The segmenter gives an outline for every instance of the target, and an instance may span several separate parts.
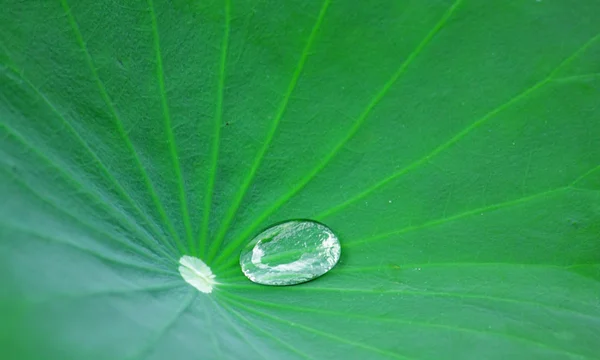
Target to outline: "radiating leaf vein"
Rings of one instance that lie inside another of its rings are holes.
[[[256,346],[254,341],[249,340],[247,336],[240,330],[239,326],[230,319],[230,315],[228,315],[233,313],[226,308],[225,304],[217,304],[216,301],[210,298],[214,305],[217,310],[223,319],[225,319],[227,323],[229,323],[234,331],[239,335],[248,346],[248,347],[253,349],[256,354],[262,359],[267,359],[268,357]],[[229,312],[229,314],[226,314],[225,311]]]
[[[468,126],[444,143],[435,148],[431,152],[391,175],[385,178],[362,192],[334,207],[316,216],[316,218],[321,219],[328,217],[371,194],[396,179],[408,173],[417,169],[427,163],[433,158],[461,140],[495,116],[505,110],[511,107],[515,104],[526,99],[534,92],[538,90],[551,81],[560,70],[570,63],[600,38],[599,33],[584,44],[572,54],[564,60],[545,78],[510,99],[492,110],[485,115]]]
[[[181,307],[177,310],[172,318],[152,337],[145,347],[143,347],[135,357],[135,358],[140,360],[145,359],[150,355],[153,350],[157,347],[162,337],[163,337],[174,327],[177,322],[188,310],[192,305],[197,297],[198,292],[194,290],[191,291]]]
[[[116,219],[124,218],[114,206],[110,206],[108,202],[94,193],[88,191],[75,179],[69,173],[65,173],[62,167],[56,165],[35,147],[30,145],[19,133],[1,124],[8,134],[17,140],[26,147],[32,150],[40,158],[58,170],[62,178],[73,185],[80,192],[89,196],[94,199],[94,202],[104,209],[108,213]],[[152,242],[146,233],[141,232],[137,225],[128,220],[127,223],[129,230],[137,234],[141,241],[145,243],[148,249],[157,255],[162,254],[168,259],[175,261],[173,255],[168,253],[157,244]],[[11,172],[3,169],[7,174],[37,197],[63,213],[68,214],[79,222],[79,217],[71,214],[57,205],[52,201],[45,198],[25,181]],[[123,240],[117,240],[122,244],[126,244]],[[127,244],[128,245],[131,249],[131,245]],[[137,251],[140,252],[139,247]]]
[[[345,244],[345,247],[350,247],[366,243],[371,243],[391,236],[409,233],[418,230],[428,229],[442,224],[452,222],[458,219],[488,212],[505,208],[524,204],[530,201],[534,201],[556,193],[570,189],[569,187],[562,187],[560,188],[554,189],[504,202],[486,206],[470,210],[447,217],[426,222],[420,225],[409,226],[401,229],[372,236],[366,239],[352,241]]]
[[[457,0],[449,8],[424,38],[400,65],[398,69],[369,103],[366,108],[356,120],[348,133],[318,165],[303,178],[288,192],[264,212],[258,216],[254,222],[246,228],[242,234],[231,243],[231,246],[223,251],[222,257],[225,258],[231,255],[230,253],[234,250],[253,233],[262,222],[300,191],[316,176],[323,171],[330,162],[355,135],[373,110],[389,92],[396,82],[397,83],[408,67],[419,54],[423,51],[433,38],[444,26],[463,0]]]
[[[305,359],[311,359],[313,358],[299,350],[294,347],[293,346],[270,333],[262,329],[254,324],[243,316],[243,315],[236,311],[231,307],[227,305],[224,302],[220,304],[233,315],[237,317],[237,318],[251,327],[257,331],[263,334],[268,338],[269,338],[280,344],[294,353]],[[229,301],[226,298],[225,301]]]
[[[209,261],[213,259],[220,247],[224,237],[254,177],[276,133],[278,126],[286,111],[291,96],[295,89],[309,55],[311,49],[324,19],[331,0],[324,0],[320,12],[313,28],[307,40],[299,61],[277,112],[273,119],[269,132],[258,153],[249,172],[241,186],[218,231],[214,241],[211,245],[211,249],[208,257]]]
[[[221,127],[223,119],[223,102],[225,82],[227,57],[228,52],[231,17],[231,7],[230,0],[225,0],[225,19],[224,32],[221,47],[221,56],[219,66],[219,73],[218,90],[215,115],[214,130],[214,135],[211,154],[211,164],[204,202],[204,214],[200,230],[199,243],[199,254],[201,258],[204,258],[206,251],[206,243],[208,232],[213,193],[217,170]]]
[[[392,358],[407,360],[412,358],[377,348],[361,342],[354,341],[326,332],[285,319],[281,317],[275,316],[260,310],[258,310],[235,300],[230,298],[226,300],[235,305],[239,308],[243,308],[249,312],[254,313],[260,316],[269,318],[278,322],[283,323],[294,328],[298,328],[315,335],[319,337],[325,337],[340,343],[358,347],[371,351],[371,352],[388,356]]]
[[[178,274],[174,271],[165,270],[157,267],[149,267],[131,262],[122,261],[102,254],[99,252],[77,244],[73,242],[63,240],[33,231],[30,229],[26,229],[10,224],[2,222],[4,223],[0,223],[4,229],[12,229],[13,231],[27,235],[31,238],[37,238],[44,241],[68,247],[89,255],[103,262],[124,267],[141,270],[150,273],[170,275],[176,276]],[[104,238],[107,235],[103,235]]]
[[[512,335],[508,333],[471,328],[454,325],[448,325],[439,323],[423,322],[412,320],[406,320],[393,317],[377,316],[379,317],[362,315],[356,312],[340,312],[322,309],[279,304],[277,303],[254,300],[247,297],[240,297],[229,294],[227,296],[233,297],[242,303],[247,304],[254,304],[268,308],[289,310],[295,312],[306,312],[315,314],[332,316],[344,318],[353,318],[366,320],[373,324],[380,322],[387,323],[407,325],[411,327],[416,326],[427,328],[438,329],[454,332],[471,333],[475,334],[502,338],[513,341],[518,341],[529,345],[546,349],[556,353],[572,356],[586,358],[586,355],[581,354],[555,347],[519,336]]]
[[[86,62],[93,75],[103,100],[107,105],[115,122],[119,134],[125,143],[133,158],[145,184],[149,191],[151,197],[162,219],[167,226],[176,243],[180,243],[179,237],[167,215],[162,204],[146,171],[140,160],[136,150],[124,128],[122,121],[118,116],[115,108],[107,92],[103,83],[99,77],[92,58],[83,39],[76,21],[68,4],[67,0],[61,0],[62,6],[68,18],[71,27],[74,33],[77,43],[81,49],[85,56]]]
[[[166,96],[165,83],[165,77],[163,67],[160,43],[157,21],[154,7],[153,0],[148,0],[149,9],[151,17],[156,61],[156,75],[159,87],[163,117],[171,157],[175,175],[177,179],[180,205],[188,244],[191,248],[190,251],[194,254],[195,243],[193,239],[192,231],[184,183],[175,138],[173,132],[171,118],[168,103]]]
[[[76,129],[74,128],[42,92],[27,79],[23,76],[22,71],[18,71],[15,67],[9,69],[16,75],[36,93],[48,107],[61,121],[71,134],[73,134],[82,147],[90,154],[108,180],[114,185],[118,192],[126,201],[143,219],[147,224],[151,226],[155,236],[163,240],[163,245],[170,246],[171,244],[167,242],[161,230],[157,227],[155,222],[149,218],[147,214],[141,210],[137,203],[134,202],[127,192],[111,173],[106,166],[98,156],[91,148]],[[58,164],[51,163],[56,167],[59,167]],[[170,247],[172,251],[176,251],[173,247]]]

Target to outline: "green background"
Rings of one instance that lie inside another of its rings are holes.
[[[429,1],[257,1],[2,0],[0,15],[0,349],[10,359],[421,359],[592,359],[600,356],[600,4],[597,0]],[[331,272],[313,282],[291,287],[267,287],[250,283],[240,272],[237,255],[246,242],[271,223],[296,218],[316,219],[334,230],[342,243],[342,260]],[[221,283],[211,295],[203,294],[186,284],[177,273],[177,259],[184,253],[206,260]]]

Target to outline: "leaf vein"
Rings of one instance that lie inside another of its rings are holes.
[[[147,224],[151,226],[157,237],[162,239],[165,245],[170,246],[171,244],[167,242],[159,228],[157,227],[155,222],[151,220],[147,214],[134,202],[132,198],[123,187],[116,179],[103,162],[84,139],[81,135],[73,126],[58,110],[42,92],[27,79],[15,68],[9,68],[14,73],[36,93],[50,109],[51,111],[55,113],[64,125],[75,137],[84,149],[91,155],[95,162],[99,165],[101,170],[108,180],[111,181],[119,193],[125,200],[143,219]],[[53,164],[54,168],[59,166],[52,163],[48,158],[48,162]],[[174,247],[170,247],[171,251],[175,251]]]
[[[101,261],[115,265],[136,269],[152,273],[170,275],[177,275],[175,272],[152,267],[147,267],[142,265],[138,265],[130,262],[126,262],[106,256],[97,251],[95,251],[86,247],[78,245],[74,243],[62,240],[32,231],[29,229],[22,228],[13,224],[2,222],[2,227],[5,229],[10,229],[16,232],[31,236],[47,242],[53,243],[72,248],[83,253],[85,253],[94,257]]]
[[[178,181],[179,198],[188,244],[191,248],[190,250],[194,253],[195,244],[193,240],[190,218],[187,203],[182,172],[172,127],[170,112],[166,96],[165,81],[160,44],[157,21],[154,6],[153,0],[148,0],[148,3],[151,17],[154,43],[155,53],[157,65],[156,68],[156,74],[160,93],[164,124],[175,174]]]
[[[28,143],[19,133],[12,129],[7,127],[3,124],[0,124],[6,131],[10,135],[26,147],[30,149],[42,160],[56,169],[63,178],[77,189],[94,199],[96,203],[109,213],[113,215],[115,219],[120,219],[123,217],[119,214],[115,214],[119,211],[115,207],[111,205],[101,197],[87,189],[70,174],[65,171],[62,167],[55,164],[36,148]],[[137,234],[142,241],[146,244],[148,250],[157,255],[161,254],[170,259],[174,259],[173,255],[166,252],[163,248],[154,246],[158,244],[152,242],[146,233],[143,233],[138,226],[127,218],[126,223],[131,231]],[[5,169],[2,169],[6,172],[17,182],[28,189],[40,199],[45,199],[22,179]],[[60,207],[51,202],[55,208],[60,209]],[[121,241],[122,245],[127,242]],[[74,219],[77,216],[71,215]]]
[[[254,350],[259,357],[263,359],[269,358],[257,348],[252,341],[249,340],[244,333],[240,330],[238,325],[233,322],[230,318],[230,315],[226,314],[225,311],[232,313],[228,309],[222,310],[225,308],[225,304],[217,304],[211,297],[211,300],[217,310],[226,321],[231,325],[235,332],[239,334],[240,336],[248,346]]]
[[[588,357],[584,355],[549,346],[543,343],[521,337],[494,331],[486,331],[473,328],[469,328],[453,325],[448,325],[436,323],[407,320],[396,318],[379,317],[367,316],[354,313],[345,313],[314,308],[302,307],[287,305],[282,305],[272,302],[257,301],[246,297],[234,297],[241,300],[245,303],[251,303],[269,308],[276,308],[334,316],[347,317],[372,321],[378,321],[396,324],[403,324],[411,326],[418,326],[428,328],[436,328],[456,332],[462,332],[496,336],[512,340],[516,340],[521,342],[550,350],[554,352],[580,357]]]
[[[167,334],[170,330],[176,323],[188,310],[192,305],[194,301],[197,297],[197,291],[192,290],[189,295],[187,300],[184,301],[184,304],[164,326],[142,350],[137,354],[136,358],[141,360],[142,359],[146,359],[157,345],[161,338]]]
[[[138,154],[125,129],[122,121],[118,116],[115,108],[107,92],[103,83],[100,79],[91,56],[83,39],[71,10],[66,0],[61,0],[62,6],[68,18],[69,23],[75,35],[77,43],[83,52],[88,66],[93,74],[96,83],[100,91],[101,97],[108,107],[117,127],[117,131],[125,143],[135,162],[138,169],[154,203],[161,217],[168,228],[176,243],[180,243],[179,237],[167,215],[162,204],[146,171],[142,164]]]
[[[231,307],[223,303],[223,307],[229,311],[229,312],[248,325],[258,331],[262,333],[269,338],[280,344],[286,348],[290,350],[301,357],[307,359],[313,359],[311,357],[292,346],[286,342],[272,335],[271,333],[267,332],[255,325],[241,314],[236,311]],[[231,302],[231,299],[223,298],[227,302]],[[231,304],[238,305],[233,303]]]
[[[221,55],[219,67],[219,75],[218,90],[214,130],[215,132],[212,146],[211,163],[211,169],[209,175],[209,180],[206,189],[204,208],[204,214],[200,231],[199,246],[200,255],[203,259],[206,251],[206,243],[208,232],[210,216],[210,212],[212,204],[212,197],[215,185],[218,160],[220,137],[220,133],[223,117],[223,103],[226,72],[226,66],[229,42],[229,38],[231,22],[231,7],[230,0],[225,0],[225,21],[224,32],[221,47]]]
[[[359,342],[354,341],[335,335],[307,326],[276,316],[267,313],[237,301],[229,298],[228,301],[248,311],[274,320],[290,326],[294,328],[298,328],[315,335],[325,337],[343,344],[346,344],[362,348],[379,354],[386,355],[393,358],[406,360],[411,358],[395,353],[384,350]]]
[[[254,232],[261,223],[299,192],[315,177],[324,170],[329,163],[354,136],[366,120],[372,111],[388,93],[395,83],[399,80],[413,60],[417,57],[449,20],[451,16],[459,6],[462,0],[456,0],[454,4],[447,10],[439,21],[434,26],[425,37],[409,55],[383,87],[370,102],[367,107],[356,120],[348,133],[321,162],[290,191],[288,192],[264,212],[232,243],[234,248],[238,246]],[[230,255],[229,252],[222,257]]]
[[[76,301],[88,298],[92,298],[104,296],[111,296],[132,295],[138,293],[144,293],[157,292],[175,289],[186,285],[186,283],[179,281],[153,286],[147,286],[127,289],[109,290],[97,291],[80,294],[67,294],[59,296],[55,298],[45,299],[34,304],[39,305],[44,303],[60,301]]]
[[[600,34],[597,34],[580,47],[580,48],[560,63],[549,75],[532,86],[521,92],[506,102],[498,106],[456,134],[447,141],[434,149],[429,153],[393,174],[385,178],[364,191],[334,207],[318,215],[316,219],[322,219],[331,215],[364,198],[394,180],[414,170],[427,163],[433,158],[461,140],[499,113],[509,108],[514,104],[519,102],[551,81],[560,70],[571,62],[599,38]]]
[[[308,58],[311,49],[324,19],[331,0],[324,0],[320,12],[306,43],[301,55],[298,63],[283,99],[273,120],[268,134],[254,161],[252,166],[233,202],[233,204],[229,209],[220,227],[208,256],[209,260],[212,260],[220,248],[226,233],[250,185],[274,137],[279,124],[287,108],[291,96],[295,89]],[[233,249],[234,245],[228,248]]]
[[[535,194],[504,202],[486,206],[467,211],[447,217],[441,218],[424,223],[420,225],[413,225],[397,230],[377,235],[372,236],[366,239],[349,242],[345,244],[346,247],[359,245],[360,244],[369,243],[386,238],[390,236],[404,234],[418,230],[421,230],[451,222],[455,220],[477,214],[483,214],[483,213],[509,207],[526,203],[530,201],[542,198],[545,196],[554,194],[568,189],[568,186],[559,188]]]

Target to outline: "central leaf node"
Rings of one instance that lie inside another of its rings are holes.
[[[180,265],[179,267],[179,271],[183,279],[201,292],[206,293],[211,293],[214,287],[217,283],[215,280],[215,276],[212,272],[209,266],[208,266],[201,260],[192,256],[184,255],[179,260]]]

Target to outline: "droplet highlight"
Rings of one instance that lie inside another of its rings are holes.
[[[309,281],[330,271],[338,263],[341,253],[341,247],[338,237],[325,225],[313,221],[303,220],[293,220],[272,226],[259,234],[248,243],[241,253],[240,258],[240,264],[243,272],[247,278],[256,283],[267,285],[293,285]]]
[[[206,293],[211,293],[216,284],[215,276],[208,265],[207,265],[201,260],[191,256],[185,255],[180,258],[179,263],[180,265],[178,269],[180,274],[185,281],[201,292]]]

